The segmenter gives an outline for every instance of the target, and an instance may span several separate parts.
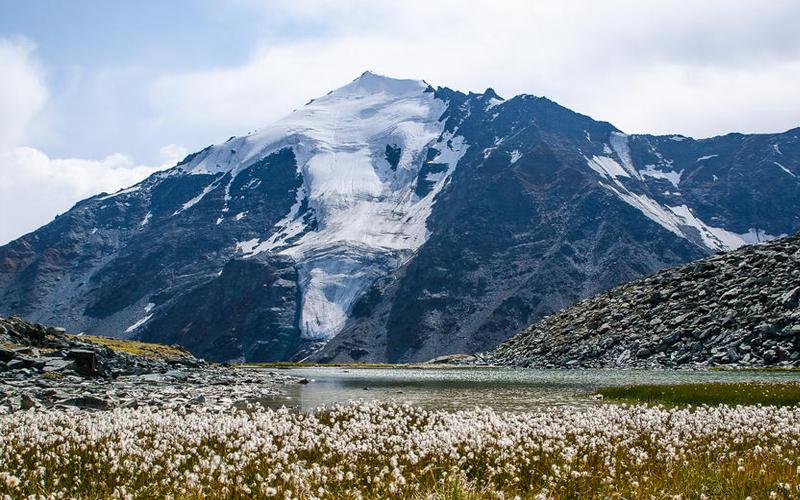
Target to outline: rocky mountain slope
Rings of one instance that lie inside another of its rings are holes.
[[[800,234],[754,246],[747,246],[682,266],[662,271],[652,276],[623,285],[583,301],[543,319],[497,348],[488,356],[495,363],[534,367],[671,367],[721,365],[748,366],[800,366]]]
[[[779,134],[731,135],[699,140],[678,136],[626,135],[613,126],[571,111],[543,97],[522,95],[504,101],[492,90],[468,94],[416,80],[397,80],[367,72],[351,83],[311,102],[269,127],[209,147],[130,188],[84,200],[46,226],[0,248],[0,312],[93,334],[181,344],[204,359],[270,361],[308,358],[323,361],[423,361],[443,354],[484,352],[545,315],[617,284],[717,252],[800,230],[800,128]]]

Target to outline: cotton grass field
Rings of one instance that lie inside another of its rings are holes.
[[[800,407],[727,406],[684,408],[608,405],[585,409],[565,408],[535,413],[497,413],[489,408],[455,412],[424,410],[410,406],[374,402],[337,405],[311,414],[257,409],[223,413],[202,409],[192,412],[143,409],[77,414],[58,412],[22,412],[0,418],[0,497],[14,498],[451,498],[800,498]]]

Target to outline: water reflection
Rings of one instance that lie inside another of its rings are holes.
[[[299,368],[287,370],[289,374],[311,380],[309,384],[292,384],[279,396],[261,401],[274,409],[284,406],[305,411],[338,402],[353,400],[373,400],[407,402],[425,408],[455,410],[472,408],[476,406],[489,406],[499,411],[524,411],[539,410],[561,405],[586,406],[601,404],[590,396],[600,387],[641,383],[688,383],[722,381],[774,381],[800,380],[800,373],[780,372],[666,371],[638,370],[545,370],[519,369],[397,369],[371,368],[365,369],[326,367],[322,368]]]

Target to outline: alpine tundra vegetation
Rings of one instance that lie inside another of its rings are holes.
[[[797,498],[800,494],[800,411],[799,407],[727,406],[669,409],[658,407],[609,405],[587,410],[565,408],[517,414],[481,409],[457,412],[425,411],[411,406],[353,402],[308,414],[267,410],[232,412],[136,409],[80,415],[58,412],[32,412],[0,417],[0,493],[7,498],[255,498],[420,498],[463,499],[494,498],[558,499],[579,498]]]

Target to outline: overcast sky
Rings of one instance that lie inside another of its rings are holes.
[[[432,85],[479,92],[490,86],[505,98],[522,93],[544,95],[572,109],[606,121],[629,133],[680,133],[701,138],[731,132],[776,132],[800,126],[800,4],[797,0],[543,1],[507,1],[477,2],[422,0],[382,1],[312,0],[177,0],[165,1],[0,0],[0,245],[42,225],[83,197],[133,184],[156,169],[171,166],[186,153],[264,125],[370,69],[389,76],[424,79]]]

